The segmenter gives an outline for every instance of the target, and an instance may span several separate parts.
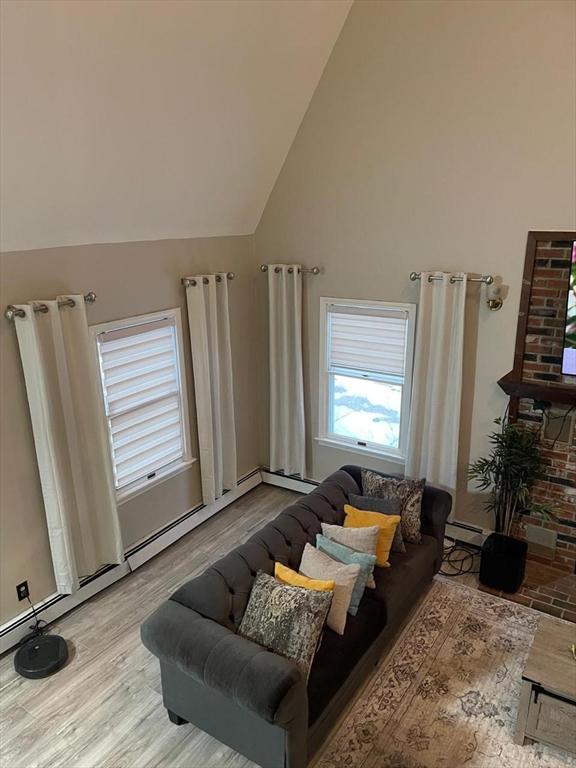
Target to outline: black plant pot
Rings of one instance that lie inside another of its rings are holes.
[[[515,593],[521,586],[524,578],[527,550],[527,543],[509,536],[498,533],[491,533],[482,545],[479,579],[483,585],[509,593]]]

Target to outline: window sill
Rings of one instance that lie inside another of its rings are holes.
[[[135,486],[116,492],[117,505],[120,506],[130,501],[134,498],[155,486],[171,478],[176,476],[189,469],[197,460],[196,458],[184,460],[175,465],[170,466],[158,471],[153,479],[144,479]]]
[[[398,454],[361,446],[338,441],[331,438],[323,437],[315,437],[315,441],[321,445],[346,451],[376,457],[396,464],[405,465],[405,457]]]

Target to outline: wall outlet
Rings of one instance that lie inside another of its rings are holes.
[[[19,601],[29,598],[29,591],[28,582],[24,581],[16,586],[17,593]]]

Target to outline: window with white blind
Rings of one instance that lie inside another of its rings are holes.
[[[365,453],[373,453],[403,460],[405,453],[409,414],[415,319],[415,305],[373,301],[321,298],[320,329],[320,387],[319,442]]]
[[[122,501],[191,464],[185,376],[181,351],[182,347],[180,309],[173,309],[162,312],[91,327],[95,340],[101,379],[103,403],[108,426],[115,481],[118,499]]]

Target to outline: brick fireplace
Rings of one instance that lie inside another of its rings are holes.
[[[552,505],[558,518],[557,522],[528,518],[521,522],[518,533],[525,535],[527,523],[551,529],[557,533],[556,552],[551,564],[560,569],[574,573],[576,561],[576,384],[573,377],[563,376],[561,371],[563,342],[566,319],[566,295],[573,245],[570,241],[538,241],[529,299],[521,377],[523,382],[545,382],[551,385],[541,400],[552,404],[543,411],[533,399],[519,398],[517,417],[542,431],[542,455],[551,462],[546,479],[536,484],[533,495],[535,501]],[[554,384],[571,384],[575,386],[574,405],[554,403]]]
[[[504,596],[548,613],[576,622],[576,478],[576,378],[562,374],[562,359],[566,314],[566,304],[569,274],[576,233],[553,233],[529,232],[513,370],[498,382],[510,397],[510,418],[519,420],[540,431],[542,455],[550,462],[546,477],[535,484],[532,494],[534,502],[550,505],[558,520],[543,520],[533,515],[522,516],[513,530],[514,535],[529,541],[529,557],[525,582],[517,594]],[[547,542],[546,546],[536,544],[537,540]]]

